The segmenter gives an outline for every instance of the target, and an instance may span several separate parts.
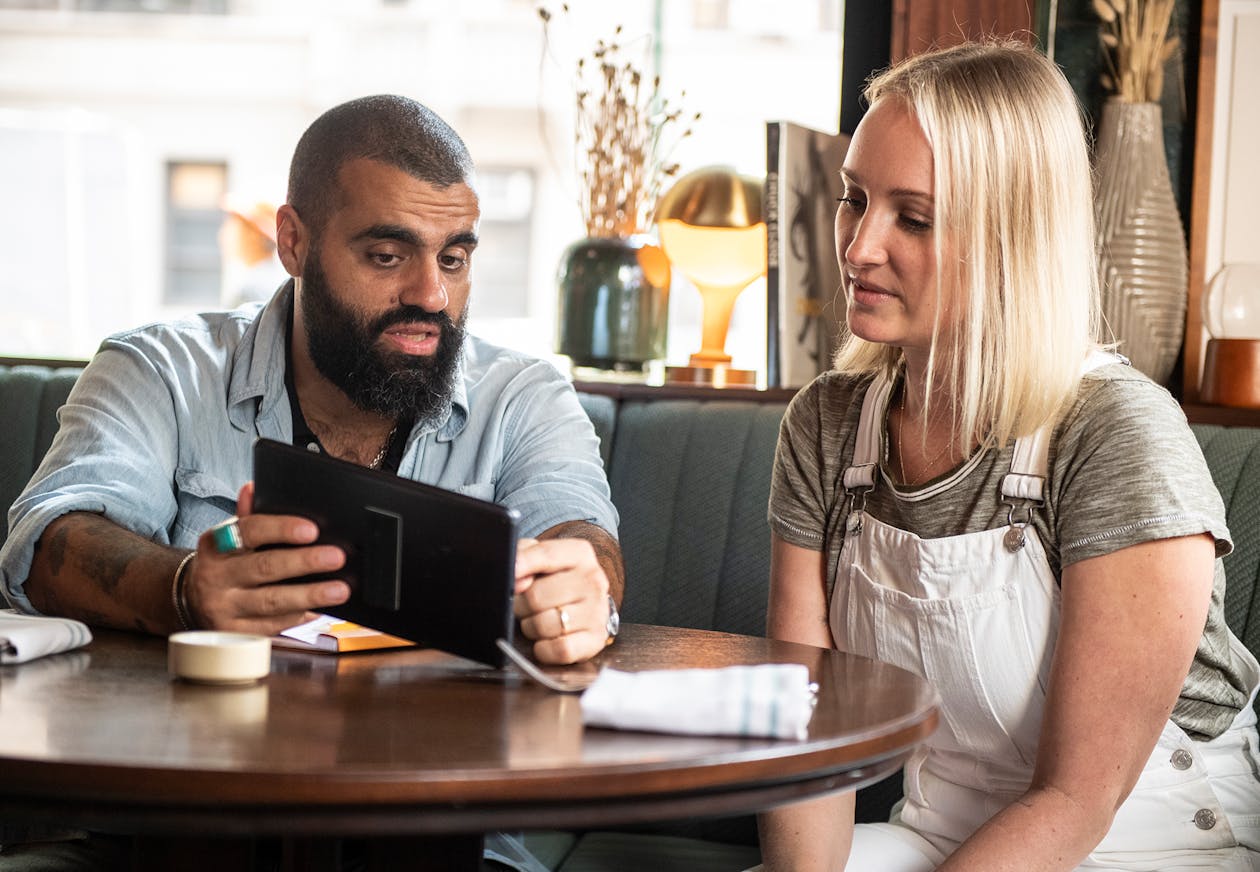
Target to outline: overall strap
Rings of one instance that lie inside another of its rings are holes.
[[[1042,503],[1044,499],[1044,487],[1048,469],[1048,450],[1053,421],[1044,425],[1034,433],[1016,440],[1010,472],[1002,479],[1001,492],[1005,501],[1013,503],[1024,502]],[[1113,363],[1128,363],[1122,356],[1096,349],[1090,354],[1082,365],[1081,374],[1086,374],[1100,367]]]
[[[881,425],[894,382],[881,372],[875,378],[868,387],[864,397],[857,434],[854,454],[850,466],[845,469],[843,480],[846,491],[869,491],[874,487],[878,465],[882,454]]]

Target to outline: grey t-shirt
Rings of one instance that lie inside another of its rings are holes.
[[[1223,609],[1225,580],[1221,558],[1232,549],[1222,504],[1199,447],[1180,408],[1168,392],[1128,366],[1113,363],[1085,375],[1075,399],[1052,433],[1045,504],[1031,518],[1057,580],[1064,566],[1146,541],[1210,532],[1216,539],[1218,557],[1206,628],[1171,718],[1194,738],[1212,738],[1222,733],[1247,701],[1248,690],[1231,654]],[[872,378],[825,373],[800,392],[791,403],[781,427],[770,496],[769,521],[775,533],[789,543],[828,554],[829,589],[833,586],[848,504],[843,487],[843,470],[852,462],[862,399]],[[1000,484],[1011,465],[1014,442],[1000,450],[977,453],[951,472],[923,485],[899,489],[882,469],[865,507],[875,518],[925,538],[953,536],[1006,526],[1008,509],[1001,501]]]

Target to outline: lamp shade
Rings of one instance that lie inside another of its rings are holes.
[[[761,180],[737,174],[729,167],[714,166],[697,170],[682,177],[660,200],[657,210],[657,221],[674,220],[696,227],[732,228],[748,228],[763,222],[763,186]]]
[[[1203,317],[1205,325],[1214,339],[1260,339],[1260,263],[1236,262],[1224,265],[1213,278],[1203,299]]]

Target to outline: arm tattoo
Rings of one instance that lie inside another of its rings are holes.
[[[132,535],[120,534],[120,528],[101,519],[83,527],[83,534],[91,540],[89,547],[80,552],[80,567],[88,576],[96,581],[104,592],[114,594],[133,563],[145,553],[148,541],[139,541]]]
[[[103,592],[110,595],[115,594],[129,572],[144,558],[152,553],[155,544],[93,512],[79,512],[57,519],[53,528],[36,543],[37,552],[46,549],[48,574],[53,578],[84,576]],[[54,590],[46,592],[55,602],[58,598]]]
[[[150,632],[163,632],[171,604],[169,592],[170,574],[178,560],[178,551],[162,546],[93,512],[74,512],[53,520],[36,544],[36,554],[25,586],[34,607],[45,613],[77,618],[90,624]]]
[[[57,528],[47,545],[50,572],[55,576],[60,574],[65,564],[68,533],[65,527],[61,526]],[[42,539],[35,544],[37,549],[42,547]]]

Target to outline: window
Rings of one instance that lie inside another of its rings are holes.
[[[819,8],[818,18],[820,30],[840,32],[841,26],[842,4],[832,0],[818,0]]]
[[[785,119],[828,131],[835,129],[839,103],[839,40],[836,31],[819,29],[820,15],[838,19],[837,0],[695,0],[568,4],[574,11],[564,29],[554,20],[551,45],[545,47],[535,0],[489,0],[447,5],[415,0],[362,0],[344,5],[294,0],[0,0],[0,58],[12,58],[7,92],[24,110],[0,107],[0,186],[9,209],[0,209],[0,302],[0,354],[37,357],[90,355],[105,335],[144,323],[237,304],[242,297],[238,264],[219,250],[223,191],[249,202],[283,203],[291,154],[300,134],[318,113],[347,98],[374,93],[404,93],[432,106],[461,133],[476,163],[482,204],[481,246],[475,258],[471,330],[492,342],[544,357],[553,351],[557,267],[564,249],[582,236],[572,141],[575,61],[622,24],[624,38],[655,52],[645,67],[662,74],[662,91],[686,113],[703,112],[693,134],[668,152],[683,172],[717,162],[755,175],[765,172],[765,122]],[[679,281],[670,299],[671,338],[684,361],[698,337],[700,295]],[[765,306],[753,288],[741,295],[730,342],[742,331],[764,345],[764,330],[750,317]],[[279,279],[252,283],[265,294]],[[555,13],[561,0],[543,0]]]
[[[720,30],[728,28],[730,0],[693,0],[693,26],[698,29]]]
[[[0,0],[0,9],[15,9],[90,12],[217,14],[227,14],[227,0]]]
[[[0,294],[0,354],[43,357],[87,357],[106,334],[154,317],[152,301],[135,299],[143,275],[131,257],[136,238],[144,235],[137,213],[136,181],[127,131],[92,114],[75,110],[0,110],[0,189],[4,194],[0,218]]]
[[[167,168],[166,274],[163,297],[166,304],[218,304],[221,291],[221,260],[218,236],[223,219],[220,204],[226,191],[227,167],[222,163],[190,163],[170,162]]]
[[[530,263],[531,228],[534,214],[534,177],[529,169],[496,169],[478,168],[477,185],[482,213],[479,229],[480,248],[494,255],[474,259],[473,304],[477,312],[491,313],[500,318],[526,317],[529,313],[527,287]]]

